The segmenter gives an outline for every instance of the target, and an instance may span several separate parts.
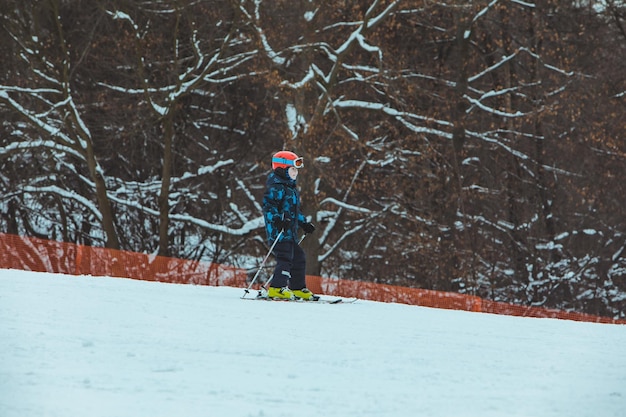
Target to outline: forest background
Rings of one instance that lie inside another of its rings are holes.
[[[146,0],[4,0],[0,6],[0,122],[0,232],[253,268],[267,250],[260,203],[273,152],[290,149],[306,159],[299,180],[304,211],[319,228],[304,241],[309,274],[465,293],[500,301],[626,318],[626,7],[624,1],[480,1]]]

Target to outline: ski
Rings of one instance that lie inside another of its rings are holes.
[[[348,304],[356,302],[359,299],[355,298],[323,298],[319,296],[315,296],[318,298],[313,300],[295,299],[294,300],[286,299],[270,298],[266,296],[258,296],[249,298],[245,297],[241,297],[241,299],[248,300],[257,300],[266,301],[285,302],[304,303],[317,304]]]

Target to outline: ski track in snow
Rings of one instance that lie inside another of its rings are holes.
[[[353,304],[245,302],[239,299],[244,290],[238,288],[179,285],[100,277],[69,276],[0,269],[0,417],[63,417],[328,416],[434,416],[623,417],[626,411],[626,326],[480,314],[360,300]]]

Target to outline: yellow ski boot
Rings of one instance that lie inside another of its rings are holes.
[[[294,300],[295,298],[294,294],[289,288],[285,287],[282,288],[278,287],[269,287],[268,292],[268,298],[274,299],[285,300]]]
[[[291,290],[294,295],[296,298],[308,301],[316,301],[319,297],[315,296],[309,289],[305,288],[298,290]]]

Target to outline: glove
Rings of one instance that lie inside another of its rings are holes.
[[[301,227],[303,227],[302,228],[306,234],[310,234],[314,232],[316,228],[314,224],[312,223],[303,223]]]
[[[275,224],[278,230],[284,230],[286,231],[290,229],[291,225],[291,219],[287,218],[283,218],[285,219],[280,219],[276,220]]]

